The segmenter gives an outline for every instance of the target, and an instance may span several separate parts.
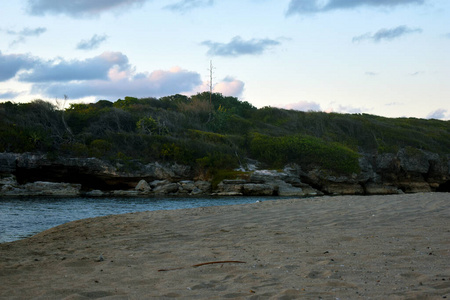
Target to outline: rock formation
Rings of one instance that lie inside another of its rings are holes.
[[[171,163],[154,162],[146,165],[134,160],[124,163],[118,162],[114,165],[96,158],[59,158],[52,160],[43,155],[26,153],[24,154],[0,153],[0,195],[7,196],[41,195],[50,196],[76,196],[80,195],[93,196],[190,195],[208,195],[231,196],[235,195],[252,196],[280,196],[301,197],[327,194],[334,195],[353,195],[389,194],[439,191],[446,192],[450,191],[450,155],[441,155],[411,148],[404,148],[395,153],[362,153],[359,162],[361,171],[357,174],[345,175],[338,175],[317,167],[304,171],[301,166],[290,164],[282,170],[260,170],[253,168],[247,171],[245,178],[222,180],[213,191],[211,182],[197,179],[192,167]],[[252,166],[258,165],[254,162]]]

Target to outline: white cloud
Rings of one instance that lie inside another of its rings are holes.
[[[419,5],[425,3],[425,0],[330,0],[326,1],[320,0],[291,0],[288,8],[287,15],[298,14],[308,14],[324,12],[341,9],[353,9],[359,7],[365,6],[370,7],[393,7],[403,5],[415,4]]]
[[[358,113],[362,113],[368,110],[365,110],[367,109],[357,107],[349,106],[338,105],[336,112],[347,113],[354,114]]]
[[[61,14],[67,15],[72,17],[89,16],[95,16],[104,12],[113,10],[117,11],[129,8],[133,6],[142,4],[149,0],[28,0],[28,12],[32,15]]]
[[[73,60],[69,61],[63,60],[56,60],[42,61],[35,63],[30,71],[19,75],[19,81],[30,82],[34,83],[39,82],[82,80],[107,79],[110,69],[117,65],[121,69],[130,69],[127,56],[119,52],[105,52],[98,56],[84,60]]]
[[[355,107],[350,105],[346,105],[338,104],[335,102],[331,102],[328,107],[329,108],[325,109],[325,112],[332,113],[330,112],[344,113],[355,114],[362,113],[366,113],[371,111],[372,110],[367,108],[361,107]]]
[[[72,99],[101,96],[119,98],[125,95],[131,95],[139,97],[145,97],[152,96],[157,97],[180,93],[188,93],[192,92],[202,85],[201,76],[196,72],[185,70],[179,67],[175,67],[169,70],[157,70],[150,72],[136,73],[134,67],[130,65],[127,56],[119,52],[105,52],[100,55],[83,60],[73,60],[55,59],[45,61],[41,59],[19,54],[11,55],[3,55],[0,51],[0,81],[5,81],[16,77],[19,81],[31,84],[31,93],[49,97],[61,97],[66,94]],[[243,83],[233,79],[227,79],[225,83],[217,87],[224,93],[236,95],[242,93]]]
[[[34,84],[32,89],[34,93],[39,93],[49,97],[60,97],[66,94],[72,99],[77,99],[91,96],[119,98],[128,95],[138,97],[159,97],[174,94],[188,92],[192,90],[201,83],[201,79],[198,73],[185,70],[178,68],[174,68],[168,71],[162,70],[157,70],[150,73],[139,73],[134,75],[130,72],[121,73],[122,76],[117,76],[117,72],[111,72],[109,78],[103,80],[97,79],[93,80],[62,82],[40,83]]]
[[[3,55],[0,50],[0,82],[5,81],[12,78],[16,76],[19,71],[24,70],[31,69],[38,61],[38,59],[28,54],[15,54]]]
[[[183,12],[190,11],[190,10],[202,7],[212,6],[214,4],[214,0],[182,0],[173,4],[165,6],[165,8],[174,11],[179,12]]]
[[[96,34],[88,40],[83,40],[78,43],[76,49],[81,50],[90,50],[98,48],[102,42],[106,41],[108,37],[107,35],[98,35]]]
[[[426,73],[423,71],[418,71],[408,74],[411,76],[416,76],[423,75]]]
[[[48,30],[44,27],[38,27],[33,29],[28,27],[27,27],[22,30],[18,32],[17,32],[13,30],[6,30],[6,34],[17,36],[17,37],[18,38],[11,42],[9,46],[11,47],[17,44],[26,42],[27,38],[30,37],[35,37],[39,36],[47,31]]]
[[[242,94],[245,86],[244,82],[231,77],[227,77],[222,80],[222,81],[218,83],[214,86],[213,91],[217,93],[220,93],[226,96],[240,97]]]
[[[290,110],[307,111],[320,111],[322,110],[320,104],[319,104],[315,102],[304,101],[300,101],[296,103],[292,103],[281,106],[281,108],[290,109]]]
[[[446,109],[440,108],[428,114],[426,118],[429,119],[436,119],[443,120],[450,119],[450,114],[448,114],[448,110]]]
[[[358,36],[355,37],[351,40],[354,42],[359,42],[365,40],[371,40],[375,42],[379,42],[383,40],[391,40],[399,38],[407,34],[416,33],[421,33],[423,29],[417,28],[410,28],[404,25],[389,29],[384,29],[386,28],[381,29],[374,34],[368,33]]]
[[[27,27],[22,30],[18,32],[11,30],[7,30],[7,33],[11,35],[28,36],[38,36],[47,31],[47,29],[43,27],[40,27],[32,29]]]
[[[200,43],[210,48],[206,54],[214,56],[230,56],[234,57],[244,55],[259,55],[261,54],[271,47],[280,45],[281,43],[279,41],[271,39],[259,39],[243,40],[240,36],[236,36],[228,43],[223,43],[213,42],[209,40]]]

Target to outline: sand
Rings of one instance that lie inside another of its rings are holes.
[[[450,299],[450,193],[428,193],[389,196],[351,196],[280,200],[241,205],[126,214],[81,220],[58,226],[27,239],[0,245],[0,299],[173,299]]]

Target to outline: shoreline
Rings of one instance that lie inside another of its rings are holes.
[[[306,298],[383,299],[437,298],[450,297],[450,193],[425,193],[383,196],[327,196],[226,206],[133,213],[79,220],[58,226],[26,239],[0,245],[0,280],[3,286],[0,292],[0,298],[17,299],[29,298],[40,299],[137,299],[159,297],[163,298],[230,299],[285,299]]]
[[[151,211],[170,210],[201,207],[246,204],[261,201],[269,201],[287,199],[291,199],[292,197],[279,198],[269,197],[246,196],[226,197],[183,197],[179,196],[173,197],[164,197],[160,196],[150,197],[106,197],[102,198],[92,197],[42,197],[4,198],[0,198],[0,240],[0,244],[26,238],[51,228],[65,223],[82,219],[96,217],[146,211]]]

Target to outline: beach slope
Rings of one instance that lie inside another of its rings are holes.
[[[423,299],[450,299],[450,193],[426,193],[387,196],[346,196],[268,201],[244,205],[214,207],[169,211],[145,212],[86,219],[68,223],[16,242],[0,244],[0,299],[146,299],[150,298],[211,299]]]

